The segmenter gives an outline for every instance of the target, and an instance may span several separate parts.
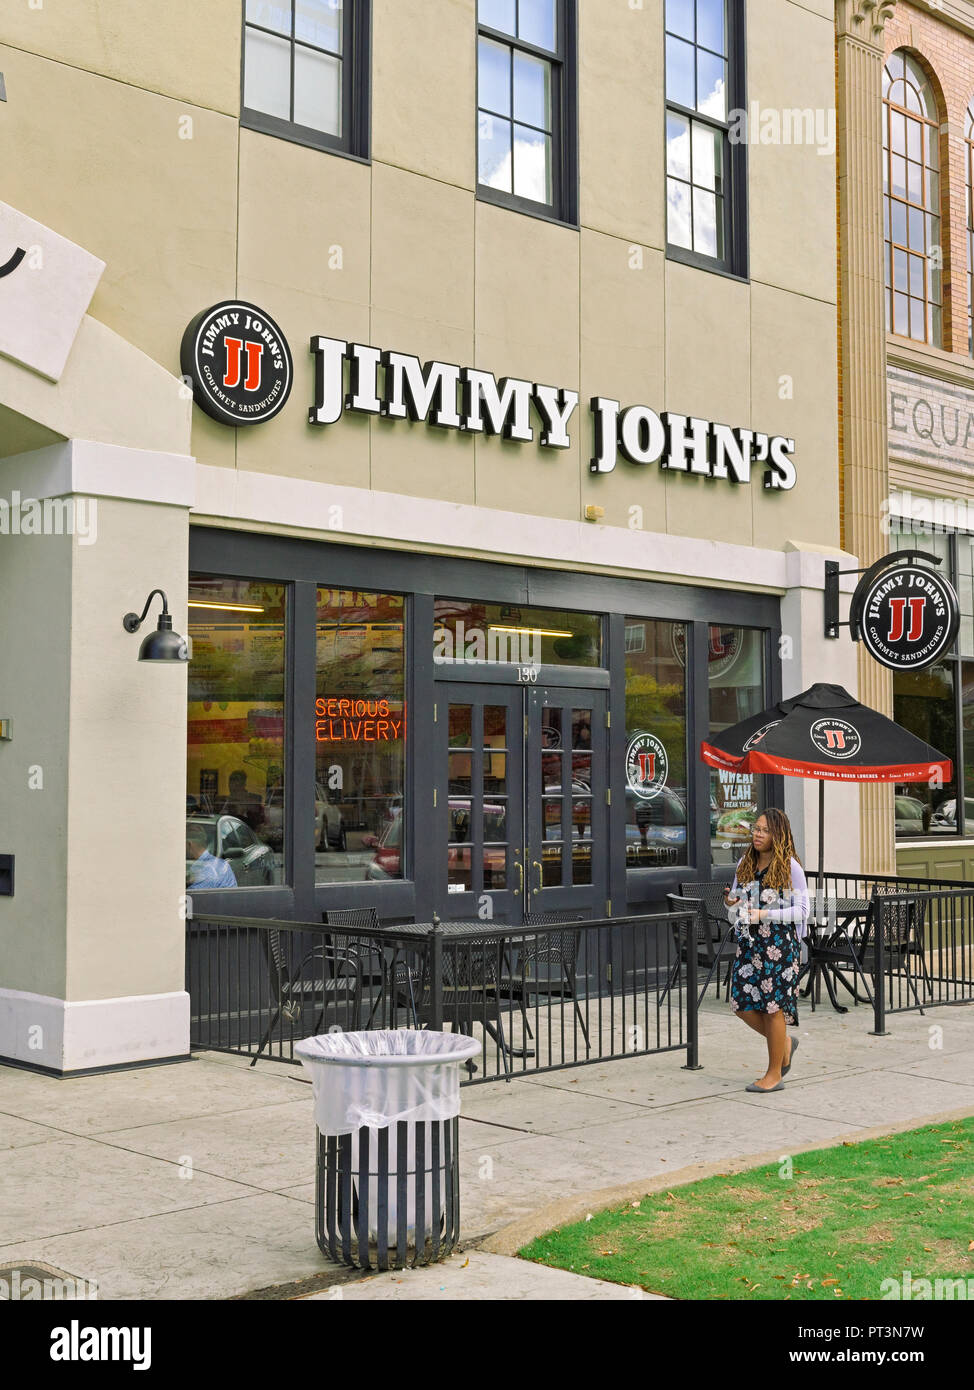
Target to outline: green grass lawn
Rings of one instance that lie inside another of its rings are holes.
[[[787,1163],[712,1178],[650,1195],[540,1237],[519,1251],[522,1258],[681,1299],[791,1300],[882,1299],[881,1281],[911,1272],[912,1280],[965,1278],[974,1292],[974,1117],[885,1137],[797,1154]]]

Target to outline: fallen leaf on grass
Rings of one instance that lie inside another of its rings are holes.
[[[828,1278],[821,1281],[822,1287],[826,1287],[836,1285],[838,1285],[840,1281],[834,1278]]]

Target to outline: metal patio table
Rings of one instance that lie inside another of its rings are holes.
[[[419,979],[414,969],[405,961],[404,954],[409,948],[404,938],[412,938],[425,945],[436,929],[443,939],[462,945],[469,943],[469,954],[459,959],[470,965],[470,978],[465,980],[446,980],[445,987],[449,992],[443,1002],[452,1006],[449,1019],[462,1032],[466,1019],[461,1016],[461,1001],[493,1003],[493,1019],[484,1010],[482,1021],[486,1032],[494,1039],[501,1051],[505,1073],[509,1075],[508,1056],[529,1057],[534,1055],[533,1049],[516,1047],[506,1039],[501,1014],[500,977],[510,948],[500,931],[494,936],[485,922],[480,920],[437,921],[381,926],[369,932],[380,945],[391,946],[392,954],[388,969],[384,973],[383,993],[374,1012],[383,1004],[386,979],[394,985],[398,967],[406,974],[410,989],[433,989],[430,954],[426,955],[428,979]],[[449,952],[446,958],[453,961],[456,970],[456,955]],[[391,939],[382,942],[384,935]],[[495,961],[489,959],[493,953]]]
[[[841,983],[857,1002],[873,1003],[860,961],[856,943],[849,931],[851,925],[868,916],[871,905],[869,899],[832,897],[819,898],[810,893],[813,909],[809,916],[808,961],[800,973],[799,980],[807,973],[809,978],[802,995],[811,998],[813,1011],[817,996],[820,1000],[820,983],[823,978],[833,1008],[840,1013],[848,1012],[848,1008],[839,1004],[835,992],[835,982]],[[841,969],[851,965],[855,976],[861,976],[866,995],[860,995],[854,984],[850,984]],[[824,919],[814,914],[824,907]]]

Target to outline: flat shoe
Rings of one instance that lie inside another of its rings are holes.
[[[782,1078],[790,1071],[795,1052],[799,1045],[798,1039],[792,1039],[792,1046],[788,1065],[782,1068]]]
[[[769,1088],[764,1088],[752,1083],[746,1086],[745,1090],[749,1092],[765,1094],[774,1091],[778,1091],[784,1088],[784,1082],[779,1082],[776,1086]]]

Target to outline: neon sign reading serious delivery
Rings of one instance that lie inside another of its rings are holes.
[[[488,371],[433,361],[423,363],[413,355],[315,335],[310,344],[315,364],[315,400],[308,413],[311,425],[333,425],[348,411],[419,422],[472,434],[499,435],[506,439],[558,450],[570,447],[569,424],[580,400],[577,392],[512,377],[497,379]],[[671,412],[659,413],[640,403],[623,409],[620,401],[598,395],[590,400],[595,445],[589,466],[592,474],[608,473],[615,469],[619,453],[634,466],[658,463],[661,469],[742,484],[750,484],[752,467],[763,467],[763,487],[773,490],[789,490],[795,486],[794,440]]]
[[[315,702],[315,741],[342,743],[396,741],[404,736],[405,706],[393,708],[387,699],[363,699],[318,697]]]

